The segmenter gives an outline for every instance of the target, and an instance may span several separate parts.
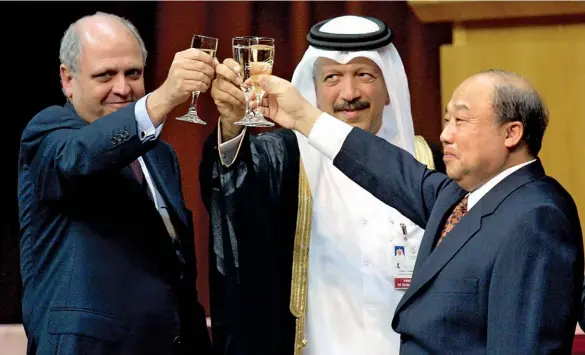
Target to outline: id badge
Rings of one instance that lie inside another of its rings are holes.
[[[404,240],[400,243],[393,243],[391,251],[392,255],[391,260],[392,266],[395,271],[394,280],[394,288],[400,290],[406,290],[410,285],[413,272],[418,252],[419,244],[415,241],[409,242]]]

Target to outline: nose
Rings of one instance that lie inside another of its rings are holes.
[[[340,97],[346,101],[352,101],[360,97],[361,95],[358,85],[356,85],[355,81],[351,78],[347,78],[341,82],[341,84]]]
[[[454,120],[448,120],[450,121],[446,122],[441,133],[440,138],[441,143],[445,144],[449,144],[453,143],[454,131]]]
[[[118,75],[115,79],[113,83],[112,90],[113,93],[121,97],[126,97],[130,94],[131,90],[131,88],[127,79],[125,75]]]

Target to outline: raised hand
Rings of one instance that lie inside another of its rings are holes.
[[[245,94],[241,89],[242,79],[238,74],[241,68],[237,62],[230,58],[227,58],[215,68],[216,76],[212,83],[211,94],[220,114],[220,119],[222,123],[222,133],[224,140],[228,140],[239,134],[243,127],[232,124],[239,120],[244,116],[245,110]]]
[[[261,103],[253,102],[251,107],[258,106],[263,115],[267,116],[280,125],[285,128],[294,129],[307,136],[315,121],[322,112],[304,99],[297,89],[288,81],[273,75],[262,75],[259,79],[258,84],[265,92],[265,97]]]
[[[208,54],[195,48],[189,48],[176,54],[169,70],[167,78],[163,84],[148,97],[147,104],[147,110],[154,124],[160,123],[170,111],[190,98],[193,91],[207,92],[215,75],[215,67],[219,64],[217,60]]]
[[[175,106],[183,103],[191,96],[191,92],[198,91],[203,93],[208,90],[215,75],[215,68],[218,64],[217,60],[208,54],[200,50],[193,48],[176,53],[170,68],[167,78],[161,87],[166,95],[167,100]]]

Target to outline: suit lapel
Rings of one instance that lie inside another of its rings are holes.
[[[413,296],[435,276],[480,229],[482,218],[493,213],[499,204],[510,194],[519,187],[544,175],[544,171],[539,160],[520,169],[506,178],[489,191],[458,223],[434,251],[432,247],[435,243],[436,237],[443,226],[443,222],[451,211],[456,203],[465,195],[465,191],[459,189],[459,194],[452,191],[446,191],[442,193],[452,195],[443,203],[435,205],[433,209],[439,213],[428,222],[420,251],[422,259],[417,258],[411,285],[403,296],[396,309],[397,314]]]
[[[481,224],[482,211],[478,203],[472,210],[468,212],[443,240],[439,247],[435,248],[425,260],[421,262],[420,267],[415,272],[416,276],[412,278],[412,283],[398,305],[397,312],[405,304],[446,265],[465,244],[470,239],[475,235],[480,228]],[[434,237],[441,231],[436,226],[432,233]],[[432,238],[429,234],[427,242],[431,240],[430,244],[434,244],[436,238]],[[445,219],[447,213],[451,213],[451,209],[447,209],[441,221]]]
[[[142,156],[144,162],[148,169],[150,175],[157,189],[164,201],[170,214],[178,218],[181,223],[186,227],[188,224],[184,216],[181,200],[180,201],[181,192],[176,190],[175,180],[177,179],[172,173],[168,167],[169,163],[162,160],[163,159],[161,150],[165,147],[159,143],[155,147]]]
[[[431,254],[437,237],[442,226],[442,221],[446,219],[447,215],[466,193],[465,191],[461,189],[454,183],[449,191],[445,191],[444,195],[447,197],[436,202],[434,209],[437,211],[441,211],[439,217],[434,219],[432,214],[425,228],[425,238],[422,240],[415,266],[415,271],[420,268],[423,263]]]
[[[443,247],[455,232],[455,228],[458,230],[465,230],[464,219],[467,224],[473,224],[469,219],[467,215],[462,218],[460,222],[449,234],[441,244],[442,248],[438,248],[434,250],[435,241],[443,226],[443,222],[454,207],[463,197],[467,192],[461,189],[455,184],[453,184],[454,188],[442,193],[445,197],[437,201],[426,227],[425,232],[417,258],[411,284],[400,301],[396,309],[396,313],[434,276],[471,236],[462,240],[465,234],[461,234],[457,241],[451,241],[447,247]]]

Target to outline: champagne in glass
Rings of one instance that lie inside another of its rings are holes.
[[[191,44],[191,48],[195,48],[200,50],[208,54],[214,58],[217,50],[218,39],[210,37],[199,35],[193,35]],[[206,125],[206,122],[200,119],[197,110],[197,100],[200,93],[199,91],[194,91],[196,92],[192,92],[191,101],[188,111],[185,115],[175,118],[178,120],[205,125]]]
[[[250,51],[253,57],[256,57],[250,63],[250,71],[252,86],[253,90],[257,93],[262,93],[261,89],[258,85],[258,80],[260,75],[270,75],[272,71],[273,57],[273,52],[272,47],[265,46],[261,45],[255,45],[250,47]]]
[[[232,41],[233,59],[240,65],[240,73],[238,74],[242,80],[242,85],[240,85],[241,90],[245,93],[245,110],[244,115],[241,120],[234,122],[235,125],[243,125],[245,126],[252,123],[254,118],[254,113],[249,110],[249,94],[250,88],[243,83],[250,77],[250,46],[252,37],[247,36],[245,37],[234,37]]]
[[[250,47],[250,76],[253,90],[256,97],[256,101],[260,103],[265,92],[259,87],[258,82],[259,75],[270,75],[272,72],[272,68],[274,61],[275,50],[273,38],[259,37],[253,37]],[[274,123],[267,121],[259,110],[256,110],[254,114],[254,126],[261,127],[267,127],[274,126]]]

